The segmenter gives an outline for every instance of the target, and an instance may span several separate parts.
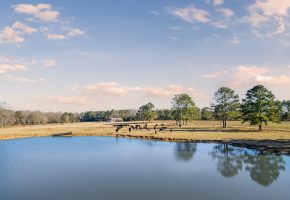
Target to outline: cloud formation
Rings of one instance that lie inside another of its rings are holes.
[[[61,40],[68,39],[65,35],[59,34],[45,33],[46,38],[52,40]]]
[[[213,0],[213,4],[216,5],[222,5],[224,2],[224,0]]]
[[[206,24],[207,23],[211,21],[209,18],[209,14],[210,15],[207,11],[197,8],[194,4],[190,4],[192,5],[182,8],[175,8],[170,11],[170,13],[177,17],[178,17],[185,21],[192,23],[196,21],[202,23]]]
[[[83,105],[87,103],[87,99],[84,97],[74,97],[58,96],[52,96],[50,97],[49,98],[50,102],[60,104],[78,105]]]
[[[115,82],[103,82],[92,85],[89,85],[84,88],[89,92],[105,95],[110,96],[115,96],[124,97],[130,95],[144,95],[148,97],[155,98],[170,98],[174,96],[176,94],[183,93],[187,93],[191,95],[199,98],[206,99],[207,95],[202,92],[201,92],[194,88],[190,87],[184,87],[180,85],[172,84],[168,85],[164,87],[160,87],[156,86],[152,87],[136,86],[131,86],[121,85]]]
[[[228,17],[232,17],[234,15],[234,11],[228,8],[220,8],[218,9],[217,10],[217,11],[224,15],[224,16],[228,18]]]
[[[5,43],[21,43],[25,41],[23,35],[28,35],[37,32],[38,30],[34,28],[30,27],[25,24],[21,22],[15,22],[12,26],[8,26],[1,30],[0,35],[0,44]]]
[[[25,65],[19,64],[1,64],[0,62],[0,74],[9,73],[7,72],[23,71],[27,71],[28,69]]]
[[[50,22],[57,21],[58,18],[60,14],[58,11],[54,10],[52,5],[50,4],[38,4],[34,5],[30,4],[19,4],[14,6],[13,7],[15,12],[17,13],[30,15],[37,19],[41,20],[45,22]]]
[[[20,82],[35,82],[44,81],[44,79],[34,79],[26,78],[17,76],[13,76],[12,75],[5,77],[6,82],[7,81]]]
[[[211,73],[206,74],[202,75],[203,77],[209,79],[213,79],[218,78],[228,73],[225,69],[224,71]]]
[[[44,67],[49,68],[54,67],[56,64],[56,60],[52,59],[44,59],[46,60],[42,60],[41,62]]]
[[[256,0],[253,4],[249,5],[247,11],[248,9],[249,14],[243,17],[242,21],[250,23],[253,27],[258,27],[262,26],[266,24],[276,23],[277,25],[276,30],[266,35],[271,36],[279,35],[285,32],[286,30],[286,25],[285,21],[288,16],[289,11],[290,7],[290,0]]]
[[[236,45],[241,43],[240,39],[236,36],[234,36],[232,40],[230,40],[231,45],[232,44],[236,44]]]
[[[259,84],[271,85],[280,86],[290,86],[290,76],[282,75],[278,75],[276,76],[272,75],[268,75],[271,71],[269,68],[265,67],[251,66],[241,65],[231,70],[231,73],[228,73],[216,72],[203,77],[208,78],[213,78],[211,79],[219,78],[228,79],[228,81],[226,81],[227,85],[234,88],[243,88]]]

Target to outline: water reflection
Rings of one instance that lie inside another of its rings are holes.
[[[263,186],[267,186],[271,185],[274,181],[278,179],[281,170],[285,171],[285,162],[282,157],[283,156],[278,156],[274,154],[266,153],[259,151],[251,155],[251,154],[246,153],[243,155],[243,159],[246,165],[246,169],[250,174],[252,180],[258,183]]]
[[[238,175],[239,171],[242,170],[242,159],[238,150],[228,145],[224,144],[218,144],[220,145],[215,145],[212,152],[209,154],[211,154],[213,158],[218,160],[217,165],[217,170],[225,177],[232,177]]]
[[[196,151],[196,146],[198,146],[194,143],[176,143],[175,153],[177,160],[179,160],[188,161],[192,159]]]
[[[274,181],[278,179],[280,172],[285,170],[285,162],[282,156],[271,153],[260,151],[256,151],[239,148],[231,146],[224,144],[219,144],[214,146],[212,152],[209,154],[217,161],[216,165],[219,172],[225,177],[233,177],[239,174],[239,172],[243,170],[244,166],[245,171],[249,172],[251,179],[255,182],[263,186],[270,186]]]

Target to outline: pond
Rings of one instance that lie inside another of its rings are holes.
[[[107,137],[46,137],[44,138],[34,138],[0,141],[0,199],[7,200],[61,200],[66,199],[75,200],[114,200],[118,199],[125,200],[175,200],[179,199],[218,200],[225,200],[229,199],[242,200],[272,199],[281,200],[289,199],[290,193],[290,157],[278,155],[220,144],[184,143],[171,143],[130,139],[119,139]]]

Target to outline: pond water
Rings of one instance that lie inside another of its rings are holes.
[[[216,144],[169,143],[131,139],[120,139],[105,137],[70,137],[60,138],[47,137],[45,138],[35,138],[0,141],[0,199],[7,200],[61,200],[65,199],[76,200],[161,200],[193,199],[202,200],[224,200],[231,199],[240,200],[244,199],[283,200],[290,199],[290,161],[289,157],[229,146]]]

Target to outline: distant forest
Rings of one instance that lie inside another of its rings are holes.
[[[231,88],[223,87],[218,89],[214,94],[213,102],[210,106],[202,108],[198,108],[192,98],[187,94],[178,94],[173,97],[172,102],[172,107],[168,109],[156,109],[154,104],[150,103],[143,105],[138,109],[111,110],[105,111],[89,111],[80,113],[58,112],[24,111],[15,111],[10,109],[9,110],[5,102],[0,104],[0,127],[18,125],[32,125],[56,123],[90,122],[99,121],[105,121],[111,118],[121,118],[125,121],[132,121],[173,120],[181,124],[185,124],[189,121],[194,120],[221,120],[224,128],[227,128],[227,121],[232,120],[240,120],[243,122],[248,122],[252,125],[259,125],[261,130],[263,124],[267,124],[268,121],[277,122],[290,120],[290,100],[286,100],[280,101],[276,100],[274,94],[262,85],[258,85],[247,91],[246,97],[244,99],[240,100],[238,95]]]

